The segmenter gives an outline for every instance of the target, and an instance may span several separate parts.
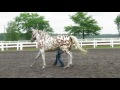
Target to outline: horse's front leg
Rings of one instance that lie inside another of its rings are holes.
[[[41,51],[40,49],[35,59],[34,58],[34,62],[31,64],[31,68],[32,67],[40,56],[41,52]]]
[[[41,49],[41,52],[43,61],[43,65],[42,69],[44,69],[46,67],[45,56],[45,50],[43,49]]]

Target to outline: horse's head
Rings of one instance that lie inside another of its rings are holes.
[[[34,42],[36,39],[36,37],[38,30],[32,30],[32,33],[31,42]]]

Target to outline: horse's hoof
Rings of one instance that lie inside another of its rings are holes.
[[[30,67],[33,67],[33,65],[30,65]]]
[[[64,69],[68,68],[70,66],[65,66]]]
[[[44,69],[46,67],[44,66],[41,68]]]

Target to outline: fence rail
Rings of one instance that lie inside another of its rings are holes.
[[[27,41],[23,42],[17,41],[7,41],[9,42],[5,41],[1,41],[0,43],[0,47],[1,51],[4,51],[5,49],[12,48],[16,48],[16,50],[24,50],[22,49],[26,47],[30,47],[39,48],[37,46],[37,42],[33,42],[33,43]],[[97,40],[93,39],[95,40],[79,40],[79,43],[81,47],[86,46],[93,46],[93,48],[97,48],[95,47],[102,45],[100,46],[104,45],[108,45],[112,47],[112,48],[116,45],[120,45],[120,39],[108,39],[110,40],[106,39],[107,40],[103,39],[101,40]]]
[[[12,48],[16,48],[18,50],[23,50],[24,47],[33,47],[37,48],[37,42],[32,42],[34,43],[28,42],[16,42],[18,43],[14,42],[16,43],[13,42],[11,43],[0,43],[0,47],[1,51],[4,51],[5,49]]]
[[[95,40],[93,41],[79,41],[81,47],[85,46],[89,46],[87,45],[92,46],[94,47],[92,48],[96,48],[98,46],[108,45],[112,47],[112,48],[116,45],[120,45],[120,40],[105,40],[99,41]]]

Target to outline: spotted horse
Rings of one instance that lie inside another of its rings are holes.
[[[46,67],[45,54],[46,51],[55,50],[58,48],[58,47],[66,53],[67,53],[68,57],[68,62],[66,66],[64,68],[70,67],[71,64],[72,66],[72,59],[73,55],[72,57],[72,52],[70,51],[73,45],[75,44],[78,50],[82,52],[84,54],[88,53],[86,52],[88,51],[80,47],[78,40],[75,36],[62,35],[58,35],[53,37],[48,34],[47,32],[40,30],[34,30],[36,29],[32,30],[32,33],[31,42],[34,42],[36,39],[39,50],[40,49],[34,61],[31,66],[33,66],[36,61],[39,57],[41,55],[42,55],[43,63],[43,67],[41,68],[45,68]]]

